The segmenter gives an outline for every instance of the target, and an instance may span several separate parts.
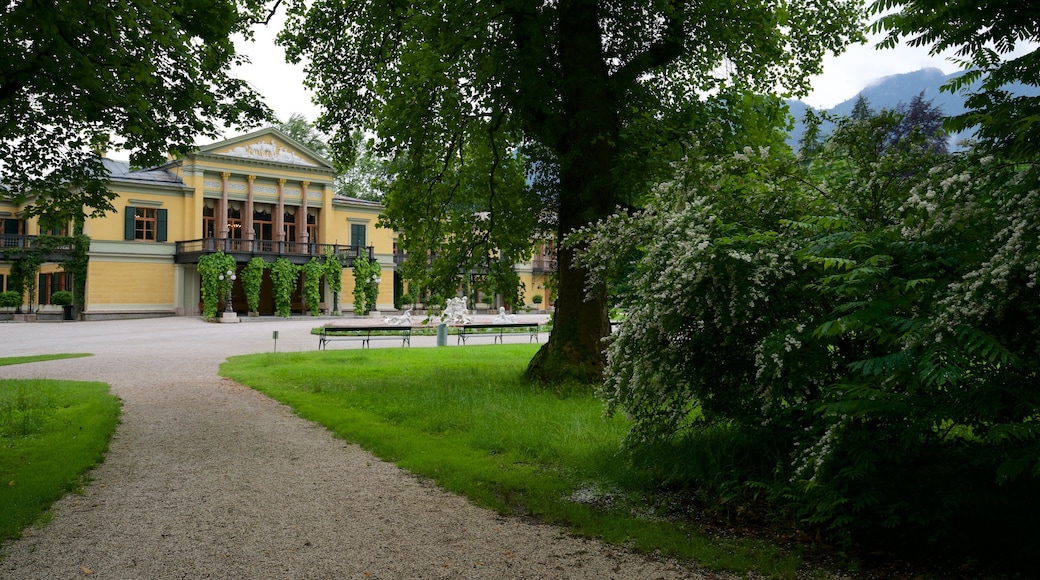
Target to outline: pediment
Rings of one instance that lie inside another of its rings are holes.
[[[200,149],[201,153],[266,162],[317,168],[332,169],[331,164],[321,156],[276,129],[270,128],[209,145]]]

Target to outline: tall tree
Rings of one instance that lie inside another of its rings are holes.
[[[287,29],[280,37],[291,60],[307,59],[308,82],[326,109],[318,125],[335,133],[334,152],[351,153],[349,132],[361,126],[380,135],[382,147],[402,164],[387,200],[388,224],[409,233],[409,226],[440,219],[445,208],[459,208],[455,195],[465,193],[473,215],[482,219],[470,227],[490,242],[514,248],[519,223],[532,228],[551,225],[560,239],[630,203],[643,182],[637,175],[654,141],[675,134],[678,119],[686,132],[698,121],[700,97],[730,87],[769,94],[781,86],[794,93],[805,91],[825,52],[839,52],[857,34],[861,3],[852,0],[775,2],[759,0],[729,1],[659,0],[650,3],[620,0],[495,0],[477,3],[457,0],[379,1],[299,0],[290,6]],[[563,245],[557,256],[558,294],[554,331],[528,369],[533,376],[554,381],[567,376],[588,380],[600,377],[604,362],[601,338],[609,332],[606,291],[602,285],[586,288],[586,270],[574,263],[575,248]],[[538,205],[529,204],[531,192],[516,190],[511,159],[529,163],[529,181],[545,185]],[[412,241],[438,245],[450,240],[419,236]],[[407,211],[395,212],[395,199],[407,199]]]
[[[336,193],[342,196],[378,202],[382,200],[380,188],[384,183],[386,176],[385,160],[378,157],[373,150],[373,140],[356,131],[351,137],[355,150],[347,160],[341,157],[337,166],[338,171],[335,184]],[[303,115],[295,112],[289,119],[279,124],[278,129],[320,155],[325,156],[329,154],[328,137]]]
[[[306,116],[300,113],[293,113],[289,119],[278,124],[277,127],[281,132],[294,139],[314,152],[323,156],[328,153],[327,138],[315,128],[314,124],[309,121]]]
[[[251,36],[250,23],[265,18],[265,0],[130,0],[122,2],[95,2],[88,0],[11,0],[0,13],[0,26],[5,31],[0,43],[0,187],[0,196],[20,202],[30,201],[29,214],[49,214],[60,221],[112,210],[111,199],[97,151],[109,146],[132,150],[131,162],[141,166],[159,163],[168,153],[188,150],[199,136],[217,137],[223,125],[246,126],[269,117],[269,111],[246,82],[229,75],[230,67],[244,60],[235,50],[231,35]]]
[[[981,2],[974,0],[876,0],[869,10],[879,16],[872,26],[874,31],[888,34],[879,47],[892,48],[909,36],[908,45],[929,47],[932,55],[954,49],[957,63],[969,71],[950,82],[945,88],[952,91],[962,90],[981,78],[981,89],[966,100],[968,111],[951,119],[948,123],[952,133],[977,128],[979,138],[985,145],[1018,155],[1033,156],[1040,151],[1040,96],[1014,96],[1002,87],[1016,82],[1040,86],[1040,56],[1034,48],[1040,37],[1040,7],[1036,3],[1008,0]]]

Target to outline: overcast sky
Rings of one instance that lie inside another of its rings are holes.
[[[873,80],[890,75],[910,72],[930,67],[938,68],[949,74],[959,69],[944,58],[929,56],[927,49],[904,47],[881,51],[874,49],[877,39],[864,45],[852,45],[840,57],[827,57],[823,74],[813,79],[814,92],[802,99],[815,108],[829,108],[854,96]],[[268,26],[256,26],[255,43],[239,42],[240,50],[249,55],[253,64],[238,70],[237,74],[255,87],[281,120],[285,120],[295,113],[302,113],[312,122],[320,111],[311,101],[309,92],[304,88],[302,66],[285,64],[284,51],[275,45],[274,38],[284,23],[281,11]]]

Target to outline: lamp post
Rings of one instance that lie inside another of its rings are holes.
[[[232,297],[232,292],[233,284],[237,277],[233,270],[229,270],[224,274],[219,274],[218,279],[222,282],[226,282],[227,291],[226,296],[225,309],[222,318],[237,318],[233,310]]]
[[[381,282],[381,278],[379,278],[378,274],[373,274],[371,280],[372,286],[371,299],[372,297],[371,312],[378,312],[376,300],[378,293],[378,287]]]

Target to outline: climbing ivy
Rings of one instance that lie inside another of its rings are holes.
[[[227,295],[231,288],[231,280],[227,278],[226,272],[235,270],[236,263],[233,257],[218,251],[218,252],[200,257],[198,265],[198,270],[201,277],[201,285],[203,304],[203,317],[208,320],[216,317],[220,305]]]
[[[253,257],[243,269],[241,275],[243,287],[247,302],[249,312],[254,313],[258,313],[260,292],[264,270],[270,267],[268,262],[259,257]]]
[[[37,275],[43,262],[40,248],[34,247],[27,250],[17,259],[13,262],[10,272],[12,289],[18,292],[21,296],[28,295],[28,312],[32,313],[37,284]]]
[[[356,315],[366,315],[375,307],[378,294],[378,286],[372,282],[373,278],[378,277],[381,272],[381,265],[376,261],[369,261],[366,257],[360,256],[353,261],[354,289],[354,310]]]
[[[296,288],[299,267],[292,264],[286,259],[281,257],[276,259],[271,268],[272,272],[271,274],[275,298],[276,315],[282,317],[287,317],[291,316],[292,296],[293,292]]]
[[[325,271],[325,265],[315,257],[312,257],[301,269],[304,275],[304,297],[308,310],[312,316],[317,316],[320,312],[319,308],[321,299],[320,290],[320,284],[321,278]]]
[[[339,315],[337,298],[342,289],[342,274],[343,266],[336,255],[331,248],[326,248],[325,253],[325,261],[324,265],[326,278],[331,292],[333,293],[336,306],[333,313],[335,315]]]
[[[72,275],[72,284],[73,304],[74,308],[80,311],[85,310],[85,293],[89,258],[90,238],[82,233],[82,225],[77,225],[75,234],[72,238],[73,249],[66,259],[62,264],[62,269]]]

